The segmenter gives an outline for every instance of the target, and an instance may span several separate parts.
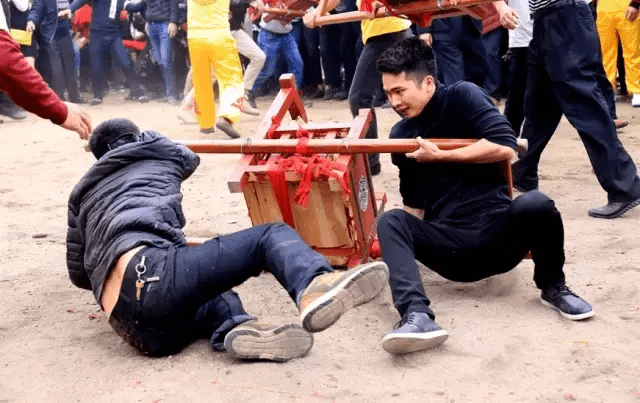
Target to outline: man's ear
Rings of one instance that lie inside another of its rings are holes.
[[[429,75],[428,75],[424,77],[421,83],[421,88],[424,88],[428,89],[435,85],[435,80],[433,76]]]

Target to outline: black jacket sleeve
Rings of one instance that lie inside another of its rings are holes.
[[[69,204],[68,221],[68,227],[66,244],[67,246],[67,253],[66,258],[69,277],[72,283],[76,286],[84,289],[91,290],[91,284],[84,267],[84,256],[85,250],[83,237],[80,231],[78,230],[76,220],[77,213],[75,207]]]

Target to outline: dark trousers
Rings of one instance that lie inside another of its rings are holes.
[[[303,59],[304,73],[304,86],[316,86],[323,83],[321,65],[319,28],[309,28],[303,25],[302,26],[302,41],[304,45],[300,51]]]
[[[504,65],[503,56],[508,46],[508,34],[505,28],[499,27],[481,36],[484,44],[486,52],[487,72],[483,87],[487,93],[495,98],[500,99],[504,96],[507,90],[507,84],[504,75]]]
[[[597,76],[602,67],[600,48],[596,28],[588,6],[580,0],[576,0],[575,4],[549,8],[536,15],[534,22],[525,105],[525,120],[522,137],[528,140],[529,146],[525,155],[513,165],[514,184],[523,189],[533,189],[538,187],[538,164],[543,151],[557,127],[563,114],[577,130],[588,154],[591,164],[602,187],[608,194],[608,202],[628,202],[640,196],[640,179],[637,175],[636,166],[618,138],[609,110],[598,84]]]
[[[160,356],[176,353],[194,340],[200,338],[210,338],[213,348],[220,348],[227,332],[239,324],[253,318],[245,312],[238,296],[230,290],[252,277],[258,276],[263,270],[269,271],[296,302],[301,294],[315,276],[332,270],[323,256],[315,252],[303,242],[294,230],[283,224],[268,224],[217,237],[197,246],[175,246],[165,249],[148,247],[141,250],[132,258],[126,270],[119,299],[110,317],[110,323],[119,335],[145,355]],[[140,300],[136,301],[136,266],[144,262],[146,270],[143,276],[147,278],[157,276],[159,281],[146,283],[142,290]]]
[[[131,59],[124,47],[122,43],[122,38],[119,33],[113,33],[106,34],[92,31],[89,45],[90,49],[92,70],[92,90],[94,98],[102,99],[104,95],[104,88],[106,88],[105,79],[108,73],[109,67],[109,60],[112,55],[116,58],[117,63],[123,72],[131,88],[131,95],[142,95],[142,89],[137,78]]]
[[[472,82],[481,87],[483,86],[488,72],[489,66],[486,60],[486,51],[482,36],[469,16],[448,18],[441,21],[434,21],[433,42],[433,47],[436,59],[439,80],[446,85],[450,85],[458,81],[466,80]]]
[[[345,24],[327,25],[320,28],[320,53],[324,75],[324,84],[333,86],[339,89],[342,82],[341,77],[341,65],[344,66],[345,74],[345,86],[348,91],[354,76],[356,66],[355,47],[357,36],[352,31],[352,23]]]
[[[423,285],[416,259],[432,270],[447,279],[460,282],[472,282],[509,271],[515,267],[530,250],[535,264],[534,279],[537,287],[542,289],[565,281],[563,270],[564,260],[564,236],[562,219],[553,201],[541,192],[533,191],[519,196],[501,213],[492,213],[491,223],[481,231],[464,229],[442,222],[424,221],[402,210],[390,210],[379,217],[378,232],[384,262],[388,265],[390,273],[389,282],[395,307],[402,316],[410,312],[424,312],[435,318]]]
[[[368,108],[372,110],[373,114],[373,118],[365,137],[371,139],[378,139],[377,121],[373,102],[374,94],[378,91],[382,84],[382,76],[377,70],[376,63],[381,54],[388,48],[400,40],[410,37],[412,32],[408,29],[404,31],[382,35],[369,38],[363,49],[357,64],[352,84],[349,93],[348,98],[351,111],[353,117],[357,116],[360,109]],[[371,167],[380,167],[379,154],[371,152],[368,156]]]
[[[71,37],[68,35],[54,38],[51,43],[45,44],[45,49],[51,61],[52,77],[52,89],[61,99],[65,99],[65,89],[68,93],[68,100],[72,102],[76,102],[80,99],[79,91],[77,70],[75,64],[75,55],[72,42]]]
[[[527,80],[527,63],[528,47],[522,47],[518,48],[511,48],[508,52],[508,63],[511,82],[510,90],[507,96],[505,103],[504,115],[511,125],[516,135],[520,134],[522,124],[524,120],[524,102]]]

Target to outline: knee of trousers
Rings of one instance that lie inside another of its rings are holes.
[[[381,240],[387,236],[394,233],[403,232],[407,228],[406,223],[407,215],[408,213],[401,209],[392,209],[382,214],[378,219],[377,228],[377,232]]]
[[[514,200],[512,206],[514,214],[523,215],[552,214],[557,213],[554,201],[545,194],[537,190],[533,190],[525,193],[518,197]]]

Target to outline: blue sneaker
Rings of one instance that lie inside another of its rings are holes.
[[[594,316],[594,312],[591,305],[571,291],[563,282],[554,286],[549,287],[542,291],[541,296],[541,303],[546,306],[556,310],[564,317],[571,320],[582,320]]]
[[[448,333],[444,330],[432,319],[426,313],[418,312],[412,312],[407,314],[394,326],[394,330],[384,336],[382,340],[382,346],[384,350],[392,354],[404,354],[436,347],[443,343],[448,338]]]

